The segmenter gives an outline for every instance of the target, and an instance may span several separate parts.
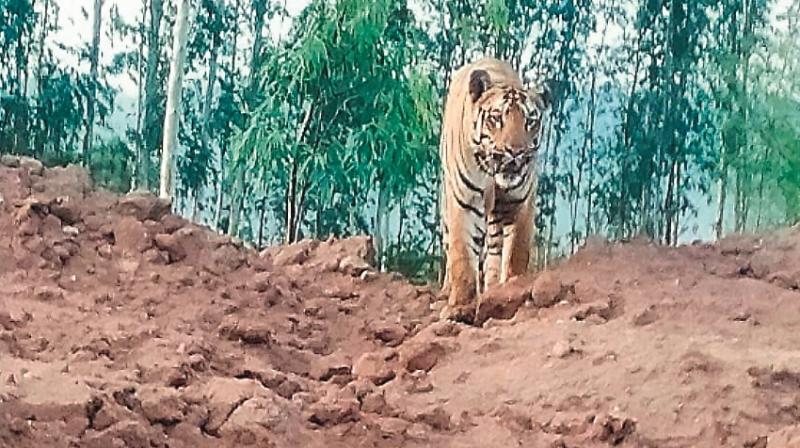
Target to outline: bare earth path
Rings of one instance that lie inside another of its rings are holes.
[[[78,167],[43,169],[37,162],[4,157],[0,169],[0,447],[519,447],[800,447],[800,229],[787,229],[761,237],[732,237],[715,246],[657,247],[641,241],[616,246],[593,240],[569,261],[551,271],[516,280],[494,293],[482,307],[482,327],[437,321],[441,301],[435,291],[412,285],[398,276],[375,273],[368,265],[372,251],[367,238],[322,242],[307,241],[258,254],[168,213],[166,205],[149,196],[131,195],[122,198],[93,190]]]

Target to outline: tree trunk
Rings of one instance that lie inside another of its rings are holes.
[[[263,241],[264,229],[266,220],[267,198],[267,192],[265,192],[265,196],[261,200],[260,207],[259,230],[258,231],[257,246],[259,250],[263,247]]]
[[[257,81],[258,58],[261,52],[263,45],[263,38],[264,16],[266,13],[266,6],[264,0],[253,0],[253,12],[254,16],[253,27],[253,46],[250,60],[247,86],[244,99],[246,112],[250,111]],[[231,212],[228,230],[228,235],[235,236],[238,232],[241,211],[244,199],[245,180],[246,174],[241,160],[239,160],[234,171],[234,180],[233,195],[231,199]],[[252,150],[252,148],[242,148],[243,151]],[[244,157],[239,153],[238,157],[241,159]]]
[[[639,35],[636,45],[633,78],[630,89],[623,127],[623,147],[626,152],[631,151],[631,139],[634,102],[636,89],[640,73],[641,59],[641,43],[643,30]],[[618,209],[618,221],[617,238],[625,238],[627,235],[627,218],[628,198],[626,180],[629,168],[628,157],[623,158],[622,168],[619,177],[620,198]]]
[[[85,167],[89,168],[91,160],[91,149],[93,141],[93,129],[95,114],[95,108],[98,78],[99,49],[102,14],[102,9],[104,0],[94,0],[93,38],[90,53],[90,71],[89,88],[87,102],[86,132],[83,143],[83,163]]]
[[[299,171],[300,166],[300,162],[296,156],[291,156],[290,161],[291,168],[286,195],[286,224],[285,243],[288,244],[292,243],[296,240],[299,228],[301,211],[309,183],[306,183],[298,195],[298,186],[301,175]],[[312,115],[316,106],[312,103],[310,103],[306,112],[303,121],[297,131],[296,140],[299,143],[303,141],[310,125]]]
[[[165,119],[160,176],[160,198],[171,199],[173,195],[173,160],[175,151],[177,147],[177,142],[181,105],[182,87],[187,47],[189,13],[191,7],[190,0],[178,0],[176,21],[174,25],[173,40],[173,51],[168,82],[168,89]]]
[[[295,158],[292,158],[291,163],[291,168],[286,195],[286,228],[284,244],[291,244],[293,237],[293,226],[295,219],[295,204],[297,203],[296,196],[297,177],[298,163]]]
[[[723,235],[723,229],[727,189],[728,171],[725,145],[723,142],[722,147],[720,174],[718,189],[717,210],[715,222],[715,235],[717,240],[721,239]]]
[[[152,169],[152,162],[151,158],[158,144],[158,113],[159,101],[158,68],[161,48],[160,39],[160,26],[163,14],[163,0],[150,0],[150,20],[147,35],[148,45],[145,84],[145,108],[142,139],[143,143],[138,156],[138,172],[139,176],[138,187],[143,190],[147,191],[151,190],[150,176]]]
[[[145,24],[148,4],[146,0],[143,3],[141,11],[142,15],[137,31],[138,31],[139,42],[137,56],[137,106],[135,130],[137,138],[135,142],[136,152],[136,163],[134,163],[133,176],[131,183],[131,190],[138,190],[141,186],[139,183],[141,179],[140,175],[141,165],[141,156],[144,152],[143,135],[143,118],[144,102],[143,75],[144,53],[144,45],[146,37],[145,32]]]
[[[37,104],[42,97],[43,78],[42,74],[44,62],[45,50],[45,42],[48,31],[48,25],[49,21],[51,0],[44,0],[44,6],[43,19],[38,41],[38,54],[35,77],[36,83],[36,92]],[[38,121],[35,125],[45,131],[40,133],[39,141],[34,143],[32,153],[34,157],[41,157],[48,143],[49,136],[46,130],[47,126],[46,120],[42,119],[42,117],[38,117]],[[1,123],[0,127],[4,127]]]
[[[204,98],[201,121],[201,138],[202,150],[209,154],[212,152],[211,143],[211,138],[209,130],[209,124],[213,101],[213,96],[217,78],[218,61],[219,35],[215,35],[211,37],[211,45],[209,49],[209,65],[208,78]],[[215,1],[213,14],[221,14],[220,4]],[[195,197],[200,195],[200,191],[194,191]],[[220,182],[218,187],[221,192],[222,186]]]
[[[587,107],[587,130],[585,134],[584,141],[580,153],[578,167],[577,181],[575,182],[574,201],[572,205],[570,238],[571,242],[571,254],[575,252],[578,240],[577,233],[578,211],[578,204],[581,197],[581,187],[585,170],[586,160],[589,155],[590,148],[594,132],[594,122],[596,111],[595,105],[596,87],[596,71],[592,70],[591,79],[589,104]],[[588,222],[587,224],[587,237],[588,235]],[[591,195],[590,190],[587,194]]]
[[[385,246],[388,235],[388,220],[387,218],[388,192],[384,184],[383,179],[378,179],[378,197],[375,215],[375,230],[374,243],[377,259],[377,266],[379,270],[383,271],[385,267],[386,255],[386,250]]]
[[[220,147],[217,189],[216,204],[213,228],[221,232],[221,222],[224,197],[225,160],[226,152],[226,148],[229,143],[229,134],[227,131],[224,140]],[[230,65],[230,84],[235,86],[236,76],[236,64],[238,37],[239,32],[233,33],[232,54]],[[240,4],[241,0],[236,0],[234,7],[234,16],[239,17]]]

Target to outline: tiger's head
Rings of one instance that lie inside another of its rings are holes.
[[[479,69],[472,72],[469,79],[469,95],[474,106],[472,147],[477,165],[488,175],[494,177],[497,185],[503,189],[519,185],[526,174],[533,166],[542,136],[543,119],[553,102],[552,86],[546,83],[535,89],[517,88],[504,83],[494,83],[486,70]]]

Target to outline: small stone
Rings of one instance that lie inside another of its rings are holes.
[[[427,372],[422,371],[418,370],[419,371],[412,372],[409,376],[411,383],[406,389],[407,392],[412,394],[419,393],[427,393],[433,391],[434,388],[432,383]]]
[[[460,335],[461,329],[456,323],[449,321],[440,321],[433,324],[429,327],[433,334],[440,337],[454,337]]]
[[[257,345],[270,345],[272,341],[272,336],[270,328],[264,324],[259,322],[240,322],[239,320],[231,318],[226,318],[220,325],[218,329],[219,334],[229,340],[236,341],[238,340],[246,344]]]
[[[18,168],[20,165],[20,161],[19,157],[8,154],[3,154],[0,158],[0,164],[6,167],[13,168]]]
[[[743,448],[768,448],[768,436],[758,436],[744,443]]]
[[[645,326],[655,322],[659,319],[659,315],[655,305],[651,305],[646,308],[635,314],[632,320],[633,326]]]
[[[534,282],[532,290],[532,301],[534,305],[541,308],[553,306],[563,300],[566,296],[567,290],[558,277],[551,272],[543,272],[538,276]]]
[[[132,216],[141,221],[149,220],[158,221],[168,214],[171,208],[171,201],[160,198],[150,193],[142,192],[133,192],[120,199],[116,207],[118,212],[123,215]]]
[[[143,253],[153,245],[153,236],[143,223],[131,217],[124,217],[115,223],[113,233],[115,246],[126,256],[137,256]]]
[[[370,393],[365,396],[361,403],[361,411],[363,412],[377,414],[383,414],[387,408],[387,404],[383,393]]]
[[[557,358],[565,358],[574,352],[574,349],[568,341],[562,340],[556,343],[551,351],[551,355]]]
[[[394,437],[403,435],[411,424],[405,420],[399,418],[389,417],[378,418],[376,422],[383,435],[387,437]]]
[[[98,256],[104,259],[111,259],[113,255],[113,250],[111,245],[107,243],[104,243],[97,248]]]
[[[147,420],[154,423],[170,424],[174,424],[182,420],[183,416],[183,410],[186,405],[176,394],[170,393],[166,393],[160,390],[146,390],[141,394],[136,394],[142,396],[141,403],[142,411]]]
[[[360,404],[354,397],[350,397],[334,395],[323,397],[323,399],[311,406],[310,413],[308,419],[310,422],[320,426],[327,427],[333,426],[349,422],[356,421],[360,418],[359,411]]]
[[[180,243],[179,239],[173,234],[157,234],[154,239],[156,247],[164,251],[168,254],[169,261],[172,263],[180,261],[186,258],[187,252]]]
[[[196,353],[189,356],[188,362],[191,368],[197,371],[201,372],[206,370],[208,366],[207,360],[201,353]]]
[[[60,301],[64,299],[64,295],[63,291],[57,288],[46,286],[39,286],[34,289],[34,297],[38,300],[46,302]]]
[[[189,222],[185,219],[177,215],[170,213],[168,213],[161,218],[161,225],[163,226],[164,232],[170,234],[174,233],[178,230],[188,225]]]
[[[326,382],[337,376],[351,375],[352,367],[349,365],[341,363],[324,363],[321,362],[312,368],[310,374],[311,378],[319,381]]]
[[[371,268],[367,262],[360,258],[356,256],[351,255],[342,259],[340,263],[338,268],[340,272],[350,275],[355,276],[360,276],[364,272]]]
[[[76,201],[71,199],[68,197],[58,197],[50,202],[49,206],[51,213],[59,218],[63,222],[68,225],[73,225],[81,221],[81,210],[79,205]]]
[[[500,287],[492,288],[485,292],[481,298],[478,306],[474,324],[481,325],[489,319],[499,319],[504,320],[513,318],[517,311],[525,302],[531,298],[531,290],[524,278],[515,278]]]
[[[72,237],[77,237],[80,235],[80,231],[76,227],[67,225],[69,226],[63,226],[62,230],[65,235]]]
[[[19,157],[19,167],[28,171],[31,175],[40,176],[44,175],[44,165],[38,160],[28,157]]]
[[[430,371],[446,353],[444,346],[437,342],[433,341],[418,342],[417,341],[405,343],[401,349],[400,355],[401,363],[409,373],[417,370]]]
[[[258,272],[265,272],[274,270],[274,265],[272,257],[266,253],[262,252],[263,255],[259,254],[259,256],[255,257],[250,260],[250,265]]]
[[[401,344],[407,335],[406,329],[402,326],[398,324],[384,323],[378,323],[373,326],[372,332],[375,338],[390,347],[395,347]]]
[[[312,253],[320,243],[318,241],[310,240],[304,240],[297,243],[284,247],[273,258],[275,266],[285,266],[302,264],[310,258]]]
[[[359,277],[362,281],[366,282],[370,282],[376,280],[379,276],[380,275],[376,272],[371,270],[364,270]]]
[[[384,356],[379,353],[372,352],[363,354],[353,365],[353,374],[359,378],[364,378],[379,386],[388,382],[395,378],[396,374],[387,364]]]
[[[222,275],[231,273],[236,271],[246,264],[247,258],[243,252],[233,244],[223,244],[211,253],[210,265],[207,265],[207,269],[217,275]]]
[[[418,422],[424,423],[436,430],[445,431],[449,429],[451,424],[451,417],[440,405],[431,409],[423,412],[417,415],[416,420]]]
[[[152,248],[147,250],[143,253],[143,257],[146,262],[156,265],[166,265],[170,262],[170,258],[168,253],[164,251]]]

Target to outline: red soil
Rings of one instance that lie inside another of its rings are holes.
[[[44,169],[37,162],[4,157],[0,169],[0,446],[5,447],[459,447],[781,447],[800,445],[800,229],[787,229],[766,236],[729,238],[719,244],[666,248],[639,241],[617,246],[593,240],[570,260],[548,272],[516,280],[492,293],[482,308],[482,327],[437,321],[442,302],[437,292],[370,269],[371,247],[367,238],[322,242],[308,241],[259,253],[168,213],[168,205],[144,194],[119,197],[92,189],[85,173],[76,167]]]

